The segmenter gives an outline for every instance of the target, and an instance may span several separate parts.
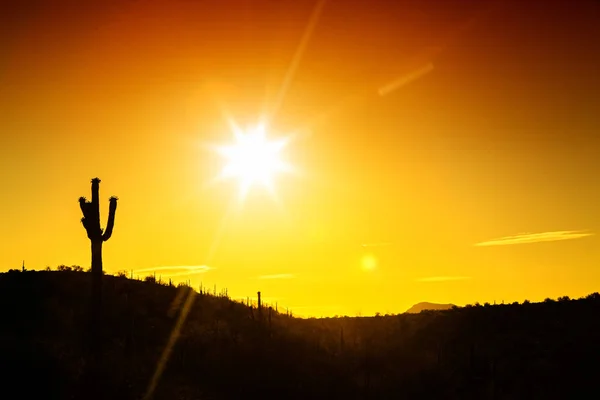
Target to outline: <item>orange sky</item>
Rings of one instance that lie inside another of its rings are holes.
[[[101,224],[106,224],[109,195],[119,195],[114,234],[104,247],[104,266],[110,272],[126,269],[185,280],[184,270],[161,267],[208,265],[210,270],[189,277],[195,285],[227,287],[232,297],[254,296],[259,289],[267,300],[292,309],[296,315],[346,315],[401,312],[419,301],[463,303],[537,300],[564,295],[576,297],[600,290],[600,179],[600,52],[600,4],[596,1],[327,1],[307,31],[316,1],[171,1],[33,1],[0,6],[0,175],[1,195],[0,271],[20,266],[23,259],[31,270],[68,263],[89,266],[90,245],[80,221],[79,196],[90,196],[90,178],[101,177]],[[231,208],[239,186],[235,180],[211,183],[223,166],[223,159],[208,147],[233,141],[225,112],[245,127],[275,109],[269,137],[293,136],[283,155],[299,172],[276,177],[276,199],[254,186],[242,206]]]

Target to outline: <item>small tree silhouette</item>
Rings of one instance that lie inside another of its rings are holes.
[[[600,294],[597,292],[593,292],[595,293],[590,294],[585,297],[588,300],[600,300]]]
[[[85,197],[80,197],[79,202],[83,215],[81,221],[91,242],[91,246],[92,260],[91,264],[92,280],[92,302],[91,306],[92,320],[92,335],[95,336],[98,331],[101,306],[102,280],[103,271],[102,260],[102,244],[111,237],[114,225],[115,214],[117,206],[117,197],[111,197],[109,201],[109,211],[108,222],[105,231],[101,228],[100,223],[99,200],[99,188],[100,178],[94,178],[91,182],[92,201],[88,202]],[[93,343],[92,348],[97,351],[97,339],[92,338]]]

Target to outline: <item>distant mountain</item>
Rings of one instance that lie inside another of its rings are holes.
[[[404,313],[419,313],[424,310],[446,310],[450,309],[455,306],[452,304],[439,304],[426,302],[422,302],[417,304],[415,304]]]

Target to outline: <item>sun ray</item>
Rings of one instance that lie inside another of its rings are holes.
[[[301,39],[291,61],[289,66],[283,79],[282,85],[276,98],[270,114],[270,120],[273,120],[278,112],[283,102],[294,75],[302,57],[305,49],[307,45],[319,19],[325,4],[326,0],[319,0],[315,5]]]

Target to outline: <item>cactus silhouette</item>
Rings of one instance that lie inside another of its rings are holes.
[[[92,335],[96,338],[92,338],[92,351],[98,351],[98,338],[96,337],[100,322],[100,318],[103,268],[102,259],[102,244],[111,237],[114,225],[115,214],[117,206],[117,197],[111,197],[109,201],[109,213],[107,225],[105,231],[101,228],[100,223],[99,200],[99,190],[100,178],[95,178],[91,180],[91,187],[92,197],[91,202],[87,201],[85,197],[80,197],[79,202],[83,215],[81,221],[91,242],[92,262],[91,260],[92,292],[91,307]]]

